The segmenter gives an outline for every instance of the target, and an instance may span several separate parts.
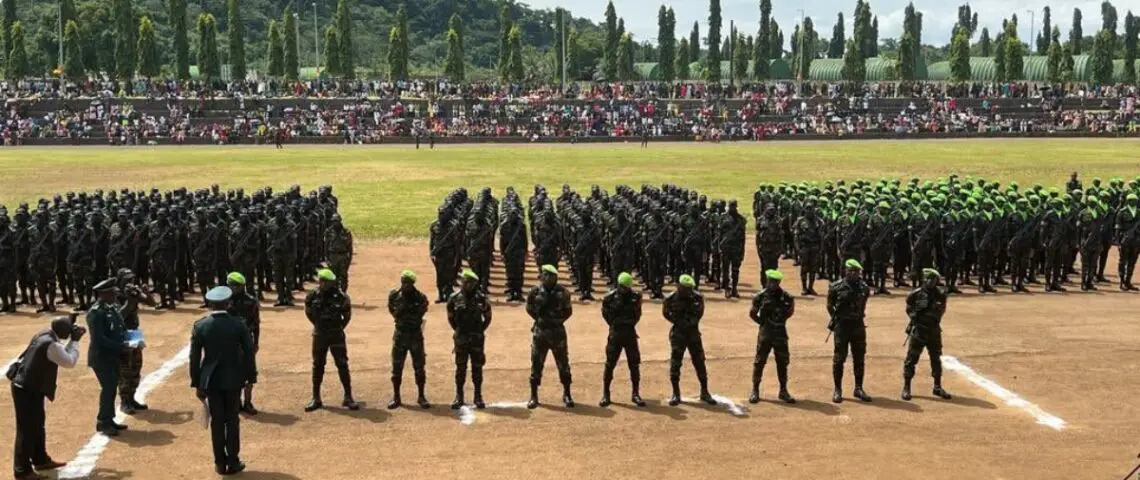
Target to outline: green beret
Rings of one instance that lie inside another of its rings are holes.
[[[783,280],[784,276],[780,271],[774,269],[770,269],[765,272],[765,276],[769,279],[778,281]]]
[[[631,287],[633,283],[633,279],[632,275],[626,272],[623,272],[619,274],[617,281],[618,285],[625,287]]]
[[[863,268],[861,264],[858,260],[851,258],[853,259],[847,259],[844,264],[847,269],[853,269],[862,270]]]
[[[550,274],[557,275],[558,273],[557,268],[550,264],[546,264],[541,266],[541,270],[543,274]]]
[[[479,279],[478,275],[470,269],[464,269],[461,275],[464,280],[473,280],[478,281]]]
[[[401,280],[403,281],[405,280],[413,282],[417,281],[417,276],[415,272],[409,269],[401,271]]]
[[[239,272],[234,271],[228,274],[226,278],[228,283],[239,285],[245,285],[246,281],[245,277]]]
[[[695,281],[693,277],[687,274],[685,274],[680,276],[679,280],[679,284],[683,286],[691,288],[695,287]]]
[[[337,278],[335,274],[329,269],[320,269],[317,273],[318,278],[324,280],[331,281],[335,281]]]
[[[922,271],[923,275],[929,277],[939,277],[941,276],[939,272],[933,268],[924,268]]]
[[[1131,193],[1127,195],[1126,200],[1129,200],[1134,201],[1140,199],[1135,193]]]
[[[882,201],[878,203],[878,207],[881,208],[888,209],[890,208],[890,204],[889,203],[885,201]]]

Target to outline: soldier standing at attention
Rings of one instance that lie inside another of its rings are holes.
[[[757,221],[756,245],[761,264],[761,271],[777,269],[779,257],[784,243],[782,226],[776,206],[770,203],[765,206],[763,214]]]
[[[127,342],[126,330],[122,316],[115,304],[117,290],[114,279],[107,279],[94,286],[97,300],[86,315],[86,321],[91,337],[91,343],[88,353],[88,366],[94,371],[100,387],[98,399],[99,408],[97,416],[96,431],[107,436],[117,436],[126,426],[115,423],[115,398],[119,381],[120,367],[120,360],[123,353],[132,348]],[[137,348],[144,348],[141,344]]]
[[[229,313],[238,317],[242,320],[251,337],[254,357],[259,350],[260,330],[260,305],[255,296],[247,290],[246,277],[237,271],[229,273],[226,277],[226,282],[232,293],[228,310]],[[252,393],[256,378],[245,383],[242,394],[242,400],[240,410],[250,415],[256,415],[258,412],[253,403]]]
[[[275,307],[292,306],[294,302],[292,293],[295,276],[293,271],[297,254],[297,248],[296,225],[289,221],[286,215],[286,206],[277,207],[275,220],[266,227],[269,259],[271,261],[274,277],[274,286],[277,291],[277,300],[274,304]],[[340,290],[338,285],[336,290]]]
[[[1130,193],[1126,196],[1124,204],[1119,210],[1115,218],[1114,236],[1120,246],[1118,265],[1119,287],[1122,291],[1137,290],[1132,284],[1133,273],[1137,260],[1137,254],[1140,249],[1140,207],[1140,196],[1134,193]]]
[[[526,308],[528,314],[535,322],[532,328],[530,395],[526,408],[533,409],[539,405],[538,393],[547,352],[552,352],[563,388],[563,401],[567,408],[575,407],[571,392],[571,372],[566,331],[564,324],[572,315],[572,307],[569,292],[557,283],[559,271],[552,265],[542,265],[541,284],[533,288],[527,297]]]
[[[829,288],[827,308],[831,318],[828,327],[834,334],[833,371],[834,391],[832,401],[837,404],[842,402],[842,383],[844,367],[849,349],[852,356],[855,384],[854,397],[865,402],[873,400],[863,391],[864,367],[866,344],[865,309],[870,292],[869,288],[862,278],[862,265],[853,258],[845,261],[846,274],[844,278],[831,284]]]
[[[522,292],[524,281],[525,264],[528,247],[528,239],[522,210],[509,205],[500,226],[500,251],[504,259],[506,275],[506,302],[525,302]]]
[[[904,364],[904,384],[901,395],[902,400],[911,400],[911,383],[915,373],[915,367],[924,349],[928,352],[934,385],[932,394],[946,400],[951,399],[951,395],[944,390],[941,385],[942,366],[941,362],[942,344],[940,323],[947,305],[947,295],[937,287],[941,275],[935,270],[928,268],[923,270],[923,285],[911,292],[906,299],[906,312],[910,320],[906,330],[908,341],[908,347]]]
[[[338,286],[335,274],[330,270],[322,269],[318,271],[318,288],[307,295],[305,302],[305,314],[314,327],[312,346],[313,361],[312,382],[312,401],[304,408],[307,413],[323,408],[320,390],[324,375],[327,356],[331,352],[344,392],[342,405],[350,410],[358,410],[359,406],[353,399],[345,333],[345,329],[351,321],[352,315],[350,299]]]
[[[157,211],[156,221],[151,222],[149,229],[150,245],[146,252],[146,256],[150,259],[151,275],[160,297],[160,302],[156,309],[175,309],[175,299],[179,294],[175,274],[175,262],[177,257],[176,242],[177,233],[167,217],[167,211],[164,207]]]
[[[343,291],[347,292],[349,284],[348,272],[354,253],[354,245],[352,232],[344,227],[341,216],[337,214],[333,214],[330,219],[331,224],[325,233],[324,240],[330,268],[340,281]]]
[[[23,290],[25,280],[19,277],[20,273],[24,273],[35,285],[32,298],[34,303],[37,290],[39,295],[41,305],[35,313],[50,312],[55,311],[55,272],[57,260],[56,256],[55,237],[49,226],[47,214],[42,209],[35,214],[36,224],[16,229],[18,233],[22,234],[30,244],[26,248],[24,258],[25,266],[20,268],[21,256],[20,235],[16,239],[17,263],[17,273]]]
[[[459,241],[462,234],[462,229],[450,208],[440,209],[438,219],[430,226],[430,237],[429,254],[436,271],[436,283],[438,296],[435,303],[445,303],[453,292],[455,278],[460,254]]]
[[[757,294],[753,299],[750,317],[760,327],[754,364],[751,391],[748,402],[755,404],[759,402],[759,389],[762,379],[764,368],[770,353],[774,351],[780,388],[778,398],[786,403],[792,404],[796,402],[787,389],[787,368],[790,360],[786,322],[794,315],[795,305],[793,297],[780,287],[783,274],[776,270],[770,270],[764,273],[768,283],[764,290]]]
[[[736,200],[729,200],[727,207],[727,213],[720,215],[719,224],[719,239],[720,263],[719,272],[721,276],[719,280],[726,298],[739,298],[738,288],[740,267],[744,257],[745,241],[745,235],[747,220],[738,213],[738,205]]]
[[[415,287],[416,273],[410,270],[404,270],[401,274],[401,288],[391,290],[388,297],[388,309],[395,321],[392,350],[392,375],[393,397],[388,406],[389,410],[398,408],[402,405],[400,391],[403,369],[406,357],[410,352],[418,392],[417,403],[421,408],[427,409],[431,407],[425,395],[426,374],[425,369],[425,353],[423,331],[424,316],[427,312],[429,303],[427,297]]]
[[[681,404],[680,383],[680,375],[682,360],[687,349],[700,384],[700,400],[710,405],[717,404],[707,389],[707,372],[705,362],[705,355],[698,325],[704,313],[704,299],[695,289],[696,283],[693,277],[686,274],[680,276],[677,290],[669,294],[663,302],[663,317],[672,324],[669,335],[671,351],[670,364],[670,379],[672,386],[672,395],[668,402],[671,407]]]
[[[14,313],[16,309],[17,280],[15,258],[15,233],[11,230],[7,212],[0,207],[0,312]]]
[[[640,377],[640,352],[636,328],[642,313],[642,295],[632,290],[633,278],[629,272],[621,272],[617,279],[617,288],[604,296],[602,306],[602,315],[609,328],[609,333],[605,350],[606,356],[603,374],[603,395],[599,405],[606,408],[611,404],[610,390],[614,369],[623,349],[628,364],[632,389],[631,402],[641,408],[647,404],[641,399],[639,391]]]
[[[137,276],[128,268],[122,268],[116,273],[118,292],[116,300],[120,314],[123,319],[125,331],[136,330],[140,329],[139,302],[151,306],[156,304],[150,294],[149,286],[140,287],[136,282]],[[143,363],[143,355],[141,349],[130,349],[123,352],[120,362],[120,375],[118,384],[120,400],[120,408],[123,413],[130,415],[138,411],[148,410],[148,406],[136,400],[135,395],[141,379],[141,370]]]
[[[468,359],[471,363],[471,376],[474,388],[474,406],[479,409],[485,408],[481,392],[482,380],[482,370],[486,360],[484,349],[485,332],[492,322],[492,313],[490,304],[480,288],[477,274],[466,268],[462,274],[463,281],[460,292],[450,296],[447,302],[448,322],[454,332],[456,398],[451,405],[451,410],[459,409],[464,403],[464,389],[466,378]]]
[[[814,284],[822,266],[822,256],[823,234],[825,227],[817,212],[814,200],[809,200],[803,213],[793,224],[792,229],[797,251],[800,257],[800,268],[801,292],[803,296],[815,296]]]

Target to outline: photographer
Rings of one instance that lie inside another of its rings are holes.
[[[11,382],[11,391],[16,414],[16,434],[14,452],[14,479],[19,480],[48,478],[36,472],[48,471],[62,467],[66,464],[54,461],[46,452],[46,442],[44,397],[53,402],[55,397],[58,367],[73,368],[79,359],[78,341],[87,333],[85,328],[75,324],[75,315],[57,317],[52,320],[50,328],[41,331],[34,336],[26,349],[5,374]],[[69,340],[65,346],[61,341]]]

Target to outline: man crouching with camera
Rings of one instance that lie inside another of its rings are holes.
[[[11,391],[16,414],[16,433],[14,453],[14,479],[19,480],[43,479],[50,478],[38,473],[64,467],[64,463],[54,461],[46,452],[45,409],[44,399],[54,401],[56,391],[58,367],[73,368],[79,359],[78,341],[87,333],[85,327],[75,324],[77,315],[54,317],[50,327],[33,336],[27,348],[5,374],[11,382]]]

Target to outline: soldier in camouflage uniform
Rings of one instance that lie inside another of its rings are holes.
[[[764,208],[762,216],[757,221],[756,245],[762,272],[778,268],[779,257],[783,249],[783,233],[782,222],[775,205],[767,204]]]
[[[354,254],[354,244],[352,232],[343,226],[342,220],[339,214],[333,214],[330,219],[330,226],[325,232],[323,240],[324,244],[324,249],[327,253],[329,267],[341,280],[342,290],[347,292],[349,283],[349,270]]]
[[[93,285],[93,276],[95,249],[96,242],[92,230],[88,228],[83,214],[75,214],[68,236],[69,247],[67,261],[68,272],[72,283],[72,290],[78,299],[78,309],[83,310],[88,309],[92,302],[90,287]]]
[[[752,388],[748,401],[754,405],[760,401],[759,391],[764,368],[770,353],[774,353],[777,369],[777,374],[780,387],[778,399],[791,404],[796,402],[787,389],[788,374],[787,369],[790,360],[786,322],[794,315],[795,309],[794,299],[779,286],[784,274],[776,270],[770,270],[764,273],[767,280],[767,286],[753,298],[750,317],[760,328],[758,337],[752,377]]]
[[[58,290],[61,302],[67,304],[75,305],[73,294],[78,293],[73,291],[73,283],[68,264],[68,260],[72,246],[70,236],[72,221],[70,210],[65,207],[56,211],[54,218],[49,226],[53,236],[52,240],[55,246],[55,284]],[[76,217],[82,217],[82,212],[77,210]]]
[[[888,270],[893,250],[893,232],[890,214],[891,205],[884,201],[877,204],[877,211],[869,217],[868,226],[868,253],[867,257],[870,261],[872,266],[871,277],[875,295],[889,294],[887,287]]]
[[[495,221],[486,210],[483,204],[478,204],[472,212],[467,224],[467,242],[465,251],[468,264],[475,273],[480,277],[481,287],[484,293],[488,293],[490,270],[493,252]]]
[[[911,292],[906,299],[906,313],[910,320],[906,329],[908,349],[904,363],[904,384],[901,396],[903,400],[911,401],[911,383],[915,373],[915,368],[923,350],[927,351],[931,365],[931,372],[934,384],[933,394],[948,401],[952,396],[941,387],[942,366],[941,362],[942,344],[940,324],[946,309],[947,297],[937,286],[940,278],[939,273],[932,269],[925,269],[923,273],[924,279],[922,286]]]
[[[680,275],[678,289],[669,294],[663,303],[663,317],[672,324],[669,335],[671,351],[670,362],[670,380],[672,387],[672,395],[668,402],[671,407],[681,404],[680,383],[681,366],[685,352],[688,351],[700,385],[700,400],[710,405],[716,404],[708,389],[708,382],[703,345],[699,325],[704,313],[704,298],[695,290],[696,282],[690,275]]]
[[[719,282],[726,298],[739,298],[738,288],[740,269],[744,257],[746,228],[747,224],[746,220],[738,211],[738,205],[736,200],[730,200],[728,204],[728,212],[718,215],[719,226],[717,237],[718,243],[716,247],[719,253],[716,257],[721,263],[720,267],[715,270],[722,275]]]
[[[27,260],[27,267],[28,275],[38,291],[41,306],[37,309],[37,313],[55,311],[55,294],[54,275],[56,265],[54,235],[50,228],[47,213],[42,210],[38,210],[35,217],[36,223],[26,229],[26,235],[29,241]]]
[[[602,315],[609,328],[609,333],[605,350],[606,356],[603,374],[603,394],[599,404],[602,408],[611,405],[610,390],[614,370],[622,352],[625,352],[632,387],[631,402],[641,408],[647,404],[640,398],[640,363],[641,359],[636,328],[642,314],[642,295],[632,290],[633,278],[627,271],[618,274],[617,288],[604,297],[602,305]]]
[[[479,287],[479,278],[470,270],[464,270],[462,288],[457,294],[451,295],[447,302],[448,322],[454,332],[454,346],[456,369],[455,374],[456,396],[450,408],[454,410],[464,405],[464,388],[466,381],[468,360],[471,362],[471,376],[474,388],[474,406],[479,409],[486,408],[482,395],[483,367],[486,361],[484,349],[485,333],[492,321],[492,313],[490,303]]]
[[[9,218],[6,210],[0,208],[0,312],[7,312],[14,313],[16,309],[17,269],[15,262],[15,232],[12,231]]]
[[[823,234],[825,227],[824,222],[819,216],[814,202],[809,201],[802,215],[793,223],[792,230],[800,262],[800,275],[802,296],[812,296],[817,294],[814,289],[814,284],[822,267],[823,254]]]
[[[426,376],[425,366],[426,360],[423,335],[424,316],[428,309],[429,302],[425,295],[415,288],[416,274],[410,270],[406,270],[401,273],[401,288],[391,290],[388,297],[388,309],[395,322],[392,350],[392,375],[393,397],[388,406],[389,410],[399,408],[402,404],[400,392],[404,364],[407,356],[411,356],[418,393],[417,404],[424,409],[431,408],[425,394]]]
[[[1140,196],[1135,193],[1129,193],[1126,197],[1123,205],[1117,213],[1115,219],[1114,237],[1119,245],[1118,273],[1119,279],[1119,288],[1123,291],[1138,290],[1132,284],[1132,279],[1140,247]]]
[[[201,292],[206,292],[213,287],[216,277],[219,250],[218,239],[218,228],[208,221],[205,209],[198,209],[195,216],[195,223],[191,225],[188,237],[188,243],[192,253],[191,257],[193,264],[195,276],[195,280]],[[204,302],[202,308],[207,307]]]
[[[135,230],[128,217],[126,210],[119,209],[116,221],[111,226],[109,230],[108,265],[111,270],[117,272],[123,268],[131,268],[134,264],[135,242]]]
[[[92,279],[106,278],[110,274],[108,262],[109,238],[109,231],[105,223],[103,212],[97,209],[91,213],[89,227],[94,243],[94,262],[93,266]]]
[[[568,343],[564,324],[571,316],[573,311],[569,292],[557,282],[558,277],[557,269],[552,265],[542,265],[542,283],[532,289],[528,295],[526,307],[528,314],[535,322],[532,328],[530,391],[530,397],[526,408],[533,409],[539,405],[538,392],[541,381],[543,368],[548,352],[552,352],[563,388],[563,403],[569,408],[574,406],[571,390],[572,377],[568,349]]]
[[[829,286],[827,309],[831,319],[827,327],[834,333],[833,373],[834,390],[832,399],[834,403],[842,403],[842,382],[844,366],[849,350],[852,356],[855,384],[854,397],[865,402],[871,401],[871,397],[864,392],[863,383],[865,368],[864,359],[866,352],[866,337],[865,314],[866,302],[870,294],[870,290],[862,278],[862,266],[856,259],[848,259],[845,263],[846,277],[833,283]]]
[[[524,302],[523,289],[526,258],[528,247],[528,237],[522,211],[518,206],[507,204],[504,210],[504,217],[500,226],[500,244],[499,248],[504,260],[506,275],[506,301],[511,302]]]
[[[260,331],[260,306],[256,297],[249,293],[246,279],[240,272],[231,272],[226,277],[227,286],[233,291],[228,312],[242,319],[251,335],[255,356],[259,349]],[[255,381],[246,383],[242,393],[241,410],[250,415],[255,415],[259,413],[253,403],[252,394]]]
[[[318,272],[318,288],[308,293],[305,300],[305,314],[314,327],[312,346],[312,401],[304,408],[307,413],[323,408],[321,397],[321,386],[325,371],[327,357],[331,352],[344,392],[342,406],[352,410],[359,410],[359,404],[353,399],[345,330],[352,318],[351,300],[339,287],[334,273],[326,268]]]
[[[175,300],[178,295],[177,279],[175,275],[175,263],[177,259],[177,233],[174,226],[170,222],[166,208],[160,208],[157,212],[156,218],[150,225],[148,231],[150,243],[146,256],[150,259],[150,266],[155,288],[160,297],[160,302],[156,309],[175,309]]]
[[[266,226],[266,238],[269,244],[268,254],[274,276],[274,283],[277,293],[277,300],[273,305],[277,307],[290,306],[294,304],[292,283],[295,278],[293,270],[297,253],[297,244],[296,227],[287,217],[286,207],[280,205],[276,211],[274,220]]]
[[[435,267],[436,276],[437,298],[435,303],[445,303],[453,292],[460,252],[460,240],[462,236],[462,228],[449,207],[440,210],[438,219],[430,226],[430,240],[429,251],[432,262]]]
[[[1076,228],[1079,232],[1080,238],[1081,285],[1082,291],[1093,291],[1097,290],[1096,284],[1097,280],[1097,268],[1100,255],[1102,230],[1105,219],[1096,197],[1091,195],[1086,198],[1085,206],[1078,215],[1077,219]]]
[[[21,304],[29,304],[29,290],[34,298],[37,281],[31,279],[29,258],[31,245],[31,238],[28,231],[29,227],[28,223],[29,217],[26,208],[18,208],[15,213],[12,226],[17,281],[19,285]],[[54,251],[51,257],[54,263]],[[46,223],[43,228],[47,228]]]
[[[127,330],[136,330],[140,329],[139,304],[155,305],[148,286],[138,286],[135,274],[127,268],[121,268],[116,274],[118,293],[117,304]],[[147,405],[137,401],[135,395],[141,379],[141,371],[143,364],[143,349],[124,349],[120,355],[120,374],[118,384],[118,390],[120,398],[120,409],[126,414],[130,415],[138,411],[144,411],[148,409]]]

